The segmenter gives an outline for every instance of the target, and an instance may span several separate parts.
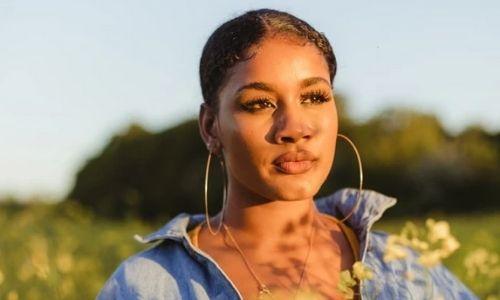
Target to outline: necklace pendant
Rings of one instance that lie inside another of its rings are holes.
[[[261,285],[259,288],[259,299],[269,299],[269,296],[272,295],[271,291],[265,285]]]

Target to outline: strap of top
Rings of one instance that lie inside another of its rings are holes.
[[[339,220],[332,216],[325,214],[321,214],[334,220],[340,227],[350,245],[354,255],[355,261],[359,261],[360,259],[359,254],[360,256],[360,248],[358,239],[356,235],[352,229],[347,225],[343,223],[339,222]],[[205,222],[202,222],[188,232],[191,242],[198,249],[198,236],[201,226]]]
[[[188,230],[188,235],[190,239],[192,244],[197,248],[199,248],[198,245],[198,235],[201,228],[201,225],[205,222],[202,222],[195,227],[189,231]]]
[[[360,247],[358,239],[356,235],[352,229],[346,224],[342,222],[341,222],[336,218],[330,215],[326,214],[322,214],[322,215],[334,220],[339,226],[344,234],[349,243],[353,253],[356,262],[360,260]]]

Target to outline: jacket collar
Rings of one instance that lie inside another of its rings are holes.
[[[359,239],[362,258],[366,251],[367,235],[374,223],[380,219],[385,210],[393,206],[397,203],[397,199],[373,190],[362,190],[359,203],[353,212],[345,222],[353,229]],[[151,233],[144,237],[137,235],[134,236],[136,240],[142,243],[148,243],[166,239],[181,240],[187,237],[187,232],[192,228],[204,220],[204,214],[198,214],[192,215],[185,213],[180,213],[162,227],[156,231]],[[318,198],[315,202],[316,206],[320,212],[342,219],[351,211],[356,204],[356,200],[358,193],[358,189],[350,188],[343,188],[325,197]]]

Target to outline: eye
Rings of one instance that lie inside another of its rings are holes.
[[[317,90],[309,92],[308,92],[301,95],[301,97],[302,103],[313,104],[319,104],[327,102],[331,100],[331,96],[326,91],[322,90]]]
[[[251,100],[241,104],[240,105],[242,109],[250,112],[254,112],[260,110],[268,108],[275,108],[275,106],[269,99],[265,98],[259,98]]]

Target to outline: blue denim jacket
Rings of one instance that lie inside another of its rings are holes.
[[[150,247],[132,256],[123,261],[107,281],[97,297],[98,300],[111,299],[243,299],[235,286],[214,259],[192,245],[187,232],[203,220],[204,214],[190,215],[182,212],[158,230],[144,237],[136,236],[136,239],[143,243],[155,243]],[[428,271],[417,263],[418,254],[408,248],[409,256],[403,260],[384,262],[382,258],[388,233],[370,230],[374,223],[379,220],[386,209],[396,204],[396,199],[372,190],[363,190],[358,207],[346,221],[356,234],[360,243],[360,255],[362,262],[374,272],[374,279],[362,281],[360,289],[362,299],[479,299],[441,263]],[[358,189],[344,188],[331,195],[316,200],[315,204],[320,212],[341,218],[349,213],[355,204]],[[412,280],[406,279],[405,275],[408,270],[413,274]]]

